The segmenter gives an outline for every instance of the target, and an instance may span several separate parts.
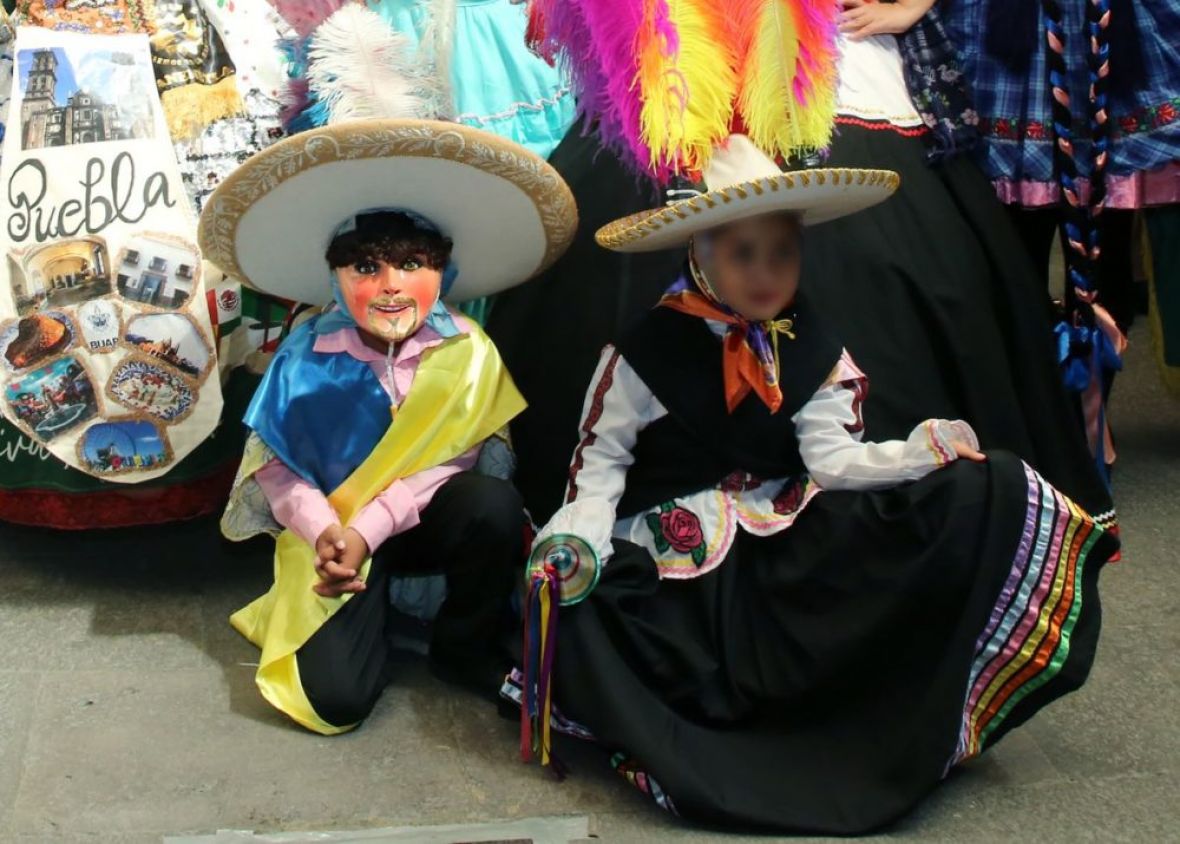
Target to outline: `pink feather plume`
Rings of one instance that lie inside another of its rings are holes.
[[[321,23],[352,0],[269,0],[270,4],[279,14],[297,33],[300,38],[308,37]]]

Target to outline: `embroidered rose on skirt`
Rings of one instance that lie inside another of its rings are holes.
[[[762,481],[754,476],[742,471],[735,471],[725,477],[719,485],[719,489],[725,492],[738,493],[753,490],[758,488],[762,485]]]
[[[774,512],[779,515],[787,515],[797,512],[803,503],[807,487],[806,478],[787,482],[773,501]]]
[[[646,517],[647,524],[653,535],[656,548],[662,554],[670,550],[691,556],[695,564],[699,566],[706,560],[707,552],[702,526],[699,517],[690,511],[673,503],[666,503],[660,507],[660,513],[651,513]]]

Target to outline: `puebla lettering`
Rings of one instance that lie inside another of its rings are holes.
[[[47,170],[39,158],[28,158],[15,168],[9,180],[8,199],[12,211],[8,218],[7,231],[13,242],[20,243],[30,239],[38,243],[77,235],[84,230],[88,234],[97,234],[115,223],[136,224],[155,206],[175,207],[166,173],[160,171],[152,172],[141,183],[137,178],[135,161],[129,152],[122,152],[115,157],[108,168],[103,159],[95,157],[88,160],[81,181],[82,197],[64,200],[60,205],[44,204],[48,188]]]
[[[14,441],[12,438],[0,445],[0,459],[10,463],[16,463],[22,453],[27,455],[31,458],[43,461],[50,457],[51,453],[40,444],[16,432]],[[0,427],[0,438],[9,432]]]

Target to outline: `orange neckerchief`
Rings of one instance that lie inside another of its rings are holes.
[[[683,275],[664,295],[658,305],[687,314],[729,325],[724,338],[722,358],[727,409],[731,414],[752,390],[774,414],[780,409],[783,399],[779,378],[778,353],[778,338],[780,334],[795,340],[793,319],[780,319],[763,322],[750,322],[719,301],[697,263],[690,249],[689,270],[696,290]]]

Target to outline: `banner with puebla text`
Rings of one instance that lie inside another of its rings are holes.
[[[106,481],[133,483],[161,476],[212,434],[223,406],[214,342],[193,218],[157,92],[147,37],[140,35],[104,36],[21,27],[16,32],[14,76],[0,174],[4,198],[0,237],[0,410],[23,434],[69,466]]]

